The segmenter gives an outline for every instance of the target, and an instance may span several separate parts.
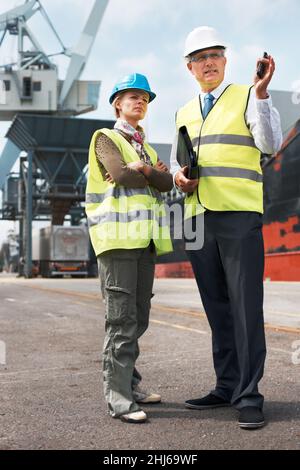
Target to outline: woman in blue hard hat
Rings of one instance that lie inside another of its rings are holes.
[[[159,394],[142,391],[139,387],[141,377],[135,366],[139,353],[138,340],[148,327],[156,255],[173,251],[160,193],[172,190],[173,180],[166,166],[158,160],[155,150],[146,142],[143,130],[139,123],[146,115],[148,105],[156,96],[151,90],[146,77],[140,74],[132,74],[125,77],[115,85],[109,100],[115,110],[117,120],[113,129],[101,129],[95,132],[91,141],[89,155],[89,172],[86,199],[86,209],[91,240],[98,259],[101,278],[104,283],[106,314],[103,360],[104,393],[111,416],[127,422],[138,423],[146,421],[147,417],[140,405],[144,403],[158,403],[161,399]]]

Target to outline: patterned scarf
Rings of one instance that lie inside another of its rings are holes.
[[[137,130],[126,121],[118,118],[114,126],[114,129],[122,134],[125,134],[125,138],[127,137],[133,147],[138,154],[141,160],[147,164],[153,166],[150,157],[147,153],[144,147],[145,136],[144,131],[142,127],[138,126]]]

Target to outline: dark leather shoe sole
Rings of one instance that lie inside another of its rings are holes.
[[[200,410],[217,408],[222,407],[230,407],[231,405],[230,403],[226,403],[226,402],[218,404],[206,405],[196,405],[190,404],[186,402],[185,403],[185,407],[191,409],[195,409]]]

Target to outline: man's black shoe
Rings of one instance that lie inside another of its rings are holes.
[[[185,401],[185,406],[186,408],[203,410],[201,409],[208,409],[220,407],[227,407],[231,406],[230,402],[225,400],[210,393],[206,396],[202,398],[197,399],[193,399]]]
[[[255,429],[263,427],[265,423],[264,418],[264,416],[260,408],[252,406],[248,406],[243,408],[240,410],[239,422],[239,426],[244,429]]]

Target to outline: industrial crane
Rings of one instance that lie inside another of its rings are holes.
[[[0,64],[0,121],[11,120],[19,113],[25,113],[58,116],[76,116],[97,109],[100,86],[100,81],[85,81],[79,80],[86,64],[109,0],[96,0],[77,44],[71,49],[66,48],[49,18],[40,0],[28,0],[23,4],[0,15],[0,49],[7,35],[18,36],[18,57],[16,62]],[[44,51],[28,24],[29,19],[39,13],[45,21],[46,21],[61,47],[59,54],[67,56],[70,60],[65,80],[59,80],[57,66],[51,61],[52,56]],[[3,185],[5,177],[16,161],[20,152],[12,143],[8,141],[0,158],[0,189]],[[30,46],[28,51],[28,42]]]
[[[0,213],[1,220],[19,220],[20,255],[25,261],[25,276],[32,277],[32,220],[50,220],[53,225],[63,225],[66,214],[70,216],[73,224],[79,223],[84,212],[83,206],[85,185],[85,173],[87,165],[87,154],[90,137],[95,130],[102,126],[99,120],[79,119],[74,117],[97,109],[100,86],[100,81],[85,81],[79,80],[87,61],[107,5],[109,0],[95,0],[94,4],[77,44],[71,49],[66,48],[49,18],[40,0],[28,0],[23,4],[0,15],[0,49],[9,34],[17,37],[17,61],[0,64],[0,120],[13,121],[6,135],[7,141],[0,158],[0,188],[3,192],[2,209]],[[56,54],[49,54],[45,52],[27,22],[36,14],[40,14],[47,23],[59,44],[61,50]],[[58,68],[51,57],[61,53],[71,59],[64,80],[58,79]],[[17,175],[9,173],[19,157],[20,169]],[[112,126],[112,122],[106,121],[104,127]]]
[[[40,0],[31,0],[1,15],[0,16],[0,32],[2,36],[0,40],[0,48],[7,34],[18,36],[18,59],[16,63],[0,64],[0,80],[2,84],[2,89],[0,107],[0,120],[11,120],[17,112],[28,112],[73,116],[88,112],[97,108],[97,104],[100,82],[78,80],[83,71],[98,31],[108,0],[96,0],[79,40],[76,46],[71,49],[65,47],[49,18]],[[44,51],[27,23],[30,18],[38,12],[42,15],[60,44],[62,49],[59,53],[69,57],[70,61],[65,80],[59,80],[57,67],[51,60],[51,56]],[[25,50],[25,36],[31,44],[30,50]]]

